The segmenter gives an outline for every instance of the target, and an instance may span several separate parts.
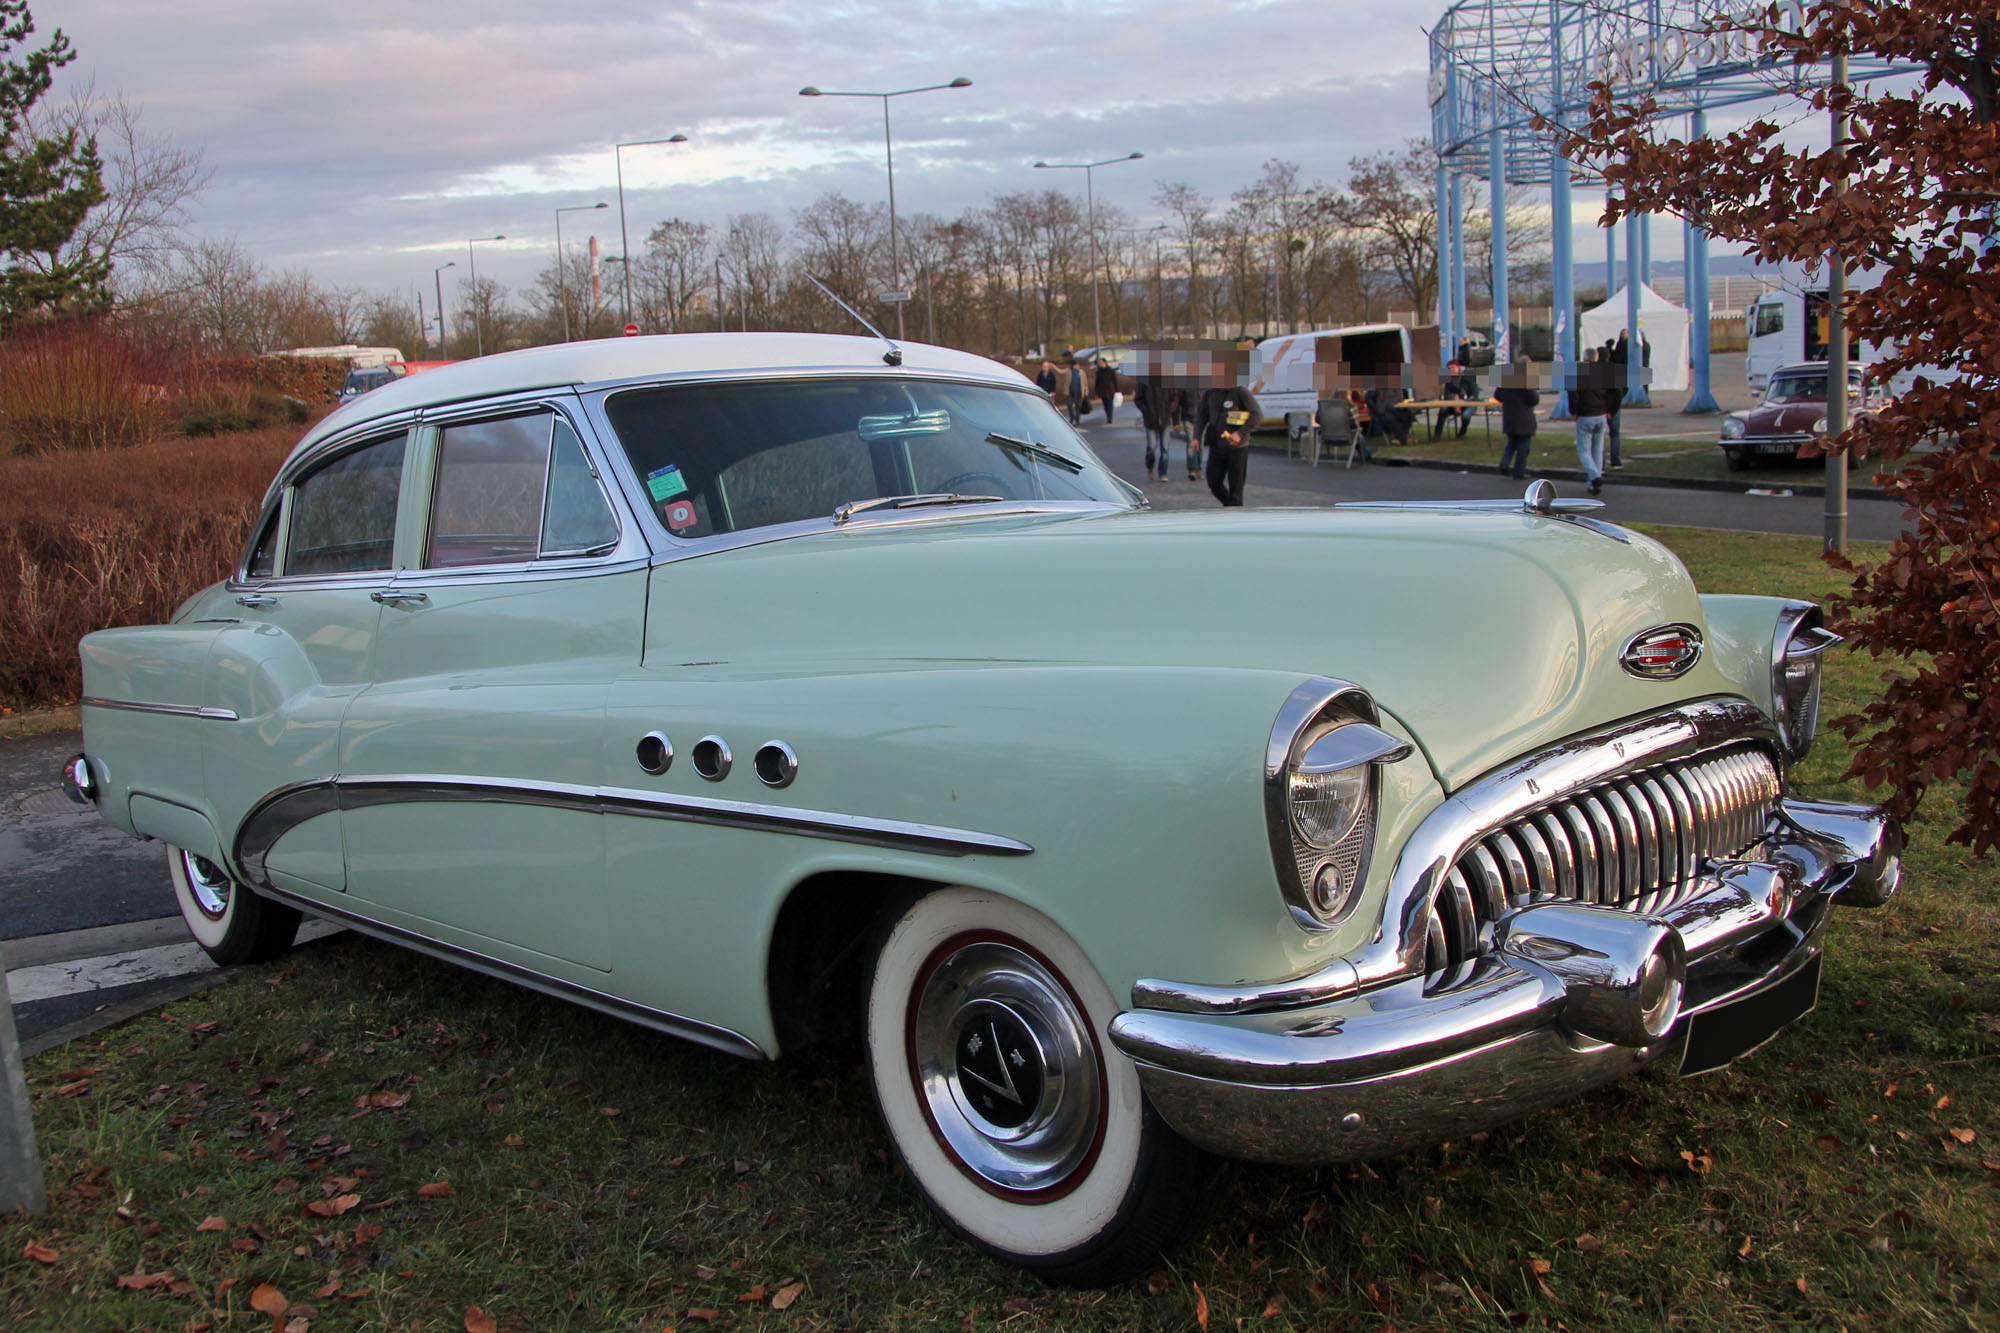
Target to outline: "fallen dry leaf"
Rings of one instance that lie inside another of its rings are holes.
[[[1208,1333],[1210,1315],[1209,1306],[1205,1295],[1199,1283],[1191,1283],[1196,1298],[1195,1317],[1199,1327],[1204,1333]]]
[[[449,1197],[455,1195],[455,1190],[448,1182],[438,1181],[428,1183],[421,1186],[416,1191],[419,1196],[428,1198]]]
[[[766,1292],[765,1284],[759,1283],[737,1298],[740,1303],[759,1303],[764,1299]]]
[[[1746,1257],[1750,1254],[1754,1244],[1755,1236],[1745,1235],[1736,1250],[1739,1257]]]
[[[1602,1240],[1591,1234],[1586,1233],[1577,1237],[1575,1243],[1578,1249],[1585,1252],[1599,1252],[1603,1250],[1604,1244]]]
[[[250,1295],[250,1304],[252,1309],[275,1317],[282,1316],[290,1304],[281,1291],[269,1283],[257,1286]]]
[[[170,1272],[145,1273],[142,1264],[131,1273],[119,1276],[116,1280],[116,1284],[119,1288],[135,1290],[144,1290],[166,1285],[174,1280],[174,1275]]]
[[[514,1133],[510,1133],[503,1138],[503,1142],[506,1146],[513,1147],[519,1147],[523,1145],[524,1141],[521,1135]]]
[[[42,1264],[52,1264],[60,1258],[59,1252],[51,1248],[45,1247],[31,1240],[25,1244],[23,1251],[23,1257]]]
[[[207,1233],[220,1232],[227,1229],[226,1219],[218,1215],[208,1215],[194,1228],[197,1233]]]
[[[345,1194],[331,1199],[307,1202],[304,1210],[315,1216],[324,1217],[340,1216],[360,1204],[362,1198],[357,1194]]]
[[[600,1107],[600,1115],[607,1117],[617,1117],[622,1115],[622,1111],[619,1107]]]
[[[1831,1152],[1837,1151],[1845,1146],[1843,1142],[1838,1136],[1829,1133],[1820,1135],[1815,1138],[1815,1143],[1822,1151]]]
[[[1707,1174],[1713,1169],[1713,1158],[1705,1153],[1699,1154],[1686,1150],[1682,1150],[1679,1155],[1692,1171],[1697,1174]]]
[[[1285,1307],[1281,1296],[1273,1295],[1267,1299],[1267,1303],[1262,1312],[1261,1317],[1267,1319],[1280,1317],[1283,1313]]]
[[[789,1308],[803,1293],[805,1286],[804,1281],[794,1281],[780,1287],[771,1299],[770,1306],[774,1311],[782,1311]]]
[[[1526,1261],[1526,1266],[1532,1274],[1538,1277],[1547,1275],[1552,1269],[1552,1263],[1544,1259],[1534,1258]]]
[[[1978,1135],[1972,1128],[1954,1128],[1949,1131],[1952,1138],[1963,1144],[1969,1144],[1975,1141]]]
[[[497,1320],[476,1305],[468,1308],[464,1317],[464,1325],[465,1333],[497,1333]]]

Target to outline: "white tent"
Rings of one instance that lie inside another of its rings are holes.
[[[1688,311],[1643,284],[1640,288],[1640,327],[1651,346],[1649,388],[1657,390],[1687,390],[1690,382],[1690,317]],[[1579,319],[1580,348],[1597,347],[1616,339],[1621,329],[1628,328],[1627,288],[1622,287],[1605,303],[1582,312]]]

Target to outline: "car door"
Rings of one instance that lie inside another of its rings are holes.
[[[427,421],[415,450],[428,477],[420,553],[379,595],[384,605],[368,685],[345,714],[340,743],[348,892],[373,904],[385,920],[465,951],[556,976],[608,972],[612,931],[602,895],[604,831],[593,793],[599,780],[608,682],[641,655],[647,555],[636,531],[627,536],[579,429],[557,404],[539,400]]]
[[[304,464],[265,514],[244,567],[230,583],[235,619],[218,633],[211,650],[207,705],[232,719],[204,730],[203,785],[225,842],[233,841],[249,878],[300,892],[343,888],[344,876],[339,810],[331,792],[340,769],[338,743],[341,717],[370,679],[381,607],[372,594],[393,580],[410,430],[406,424],[338,442]]]

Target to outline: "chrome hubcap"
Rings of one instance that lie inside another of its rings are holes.
[[[916,983],[910,1033],[916,1081],[930,1121],[966,1171],[992,1186],[1013,1191],[1037,1191],[1061,1186],[1096,1148],[1103,1094],[1097,1050],[1086,1020],[1065,986],[1039,959],[1021,949],[996,941],[979,941],[949,951]]]
[[[232,884],[226,873],[205,858],[186,851],[181,853],[183,869],[189,886],[191,896],[198,910],[207,918],[220,921],[227,911]]]

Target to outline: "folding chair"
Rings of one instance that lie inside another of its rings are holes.
[[[1343,440],[1347,446],[1345,466],[1351,468],[1356,448],[1360,442],[1362,432],[1349,403],[1344,397],[1319,400],[1317,417],[1318,433],[1314,449],[1313,466],[1318,466],[1321,445],[1331,443],[1336,449]]]
[[[1312,448],[1316,462],[1318,446],[1318,439],[1314,429],[1314,412],[1297,410],[1285,413],[1288,442],[1288,459],[1296,447],[1302,454],[1306,448]]]

